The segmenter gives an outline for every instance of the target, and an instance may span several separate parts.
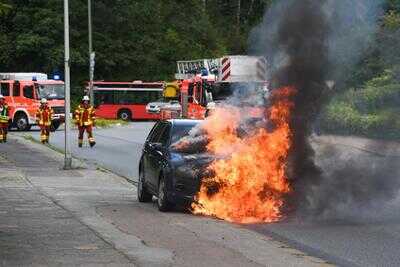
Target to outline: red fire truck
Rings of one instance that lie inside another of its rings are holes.
[[[49,105],[54,111],[54,115],[52,119],[52,129],[56,130],[63,121],[65,117],[64,100],[64,82],[59,80],[52,80],[48,79],[47,75],[42,73],[0,73],[0,92],[5,98],[10,108],[10,128],[14,127],[21,131],[29,130],[32,126],[36,124],[36,112],[40,104],[40,98],[47,98]]]
[[[256,92],[264,95],[268,89],[267,76],[267,63],[264,57],[250,56],[227,56],[217,59],[205,59],[189,61],[177,61],[177,71],[175,78],[180,81],[180,93],[181,113],[177,116],[193,119],[204,119],[212,109],[232,95],[236,90],[243,98],[252,97],[250,94]],[[166,107],[161,109],[162,118],[169,118],[168,114],[174,115]],[[256,115],[258,109],[250,108],[249,112]]]

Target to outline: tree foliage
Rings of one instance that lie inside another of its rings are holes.
[[[379,29],[371,45],[358,65],[354,68],[350,74],[350,78],[345,82],[345,90],[333,98],[331,102],[326,108],[322,117],[322,124],[324,131],[332,133],[353,134],[381,138],[400,138],[400,110],[399,106],[400,100],[400,0],[388,0],[385,5],[386,11],[380,20]]]
[[[175,0],[171,1],[161,0],[128,0],[94,0],[93,5],[93,43],[96,54],[95,78],[114,80],[153,80],[172,79],[176,60],[217,57],[224,54],[245,52],[248,32],[262,18],[263,12],[270,2],[263,0],[240,1],[236,0]],[[10,0],[5,3],[13,8],[7,13],[0,12],[0,71],[39,71],[49,73],[63,69],[63,2],[58,0]],[[73,83],[78,84],[88,78],[88,50],[87,1],[83,0],[70,1],[71,70]]]

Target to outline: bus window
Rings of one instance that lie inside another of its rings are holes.
[[[119,104],[125,105],[140,104],[147,104],[150,102],[154,102],[158,100],[162,97],[162,92],[160,91],[119,91],[118,93],[117,91],[116,103]]]
[[[10,96],[10,84],[8,83],[1,83],[0,86],[0,91],[3,96]]]
[[[149,93],[151,93],[151,97],[150,95],[151,101],[149,102],[153,102],[158,101],[163,98],[163,92],[161,91],[156,91],[152,92]]]
[[[95,91],[94,94],[94,102],[95,106],[98,106],[102,104],[114,104],[114,91]]]
[[[132,104],[136,104],[136,98],[137,92],[133,91],[120,91],[116,92],[116,103],[119,104],[125,105]]]

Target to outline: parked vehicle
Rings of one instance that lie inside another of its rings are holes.
[[[48,79],[47,75],[42,73],[0,73],[0,92],[5,98],[10,108],[10,128],[14,127],[21,131],[29,130],[32,126],[36,124],[36,112],[40,104],[40,99],[46,98],[50,107],[53,109],[54,113],[51,129],[56,130],[65,119],[64,97],[64,82],[59,80],[54,80]]]
[[[192,202],[193,198],[200,188],[200,170],[202,166],[201,161],[178,151],[172,145],[183,137],[188,135],[189,131],[198,124],[201,120],[167,120],[157,122],[150,132],[144,145],[139,165],[139,177],[137,194],[140,202],[147,202],[151,201],[153,196],[158,198],[157,204],[160,211],[167,211],[176,205],[185,205]]]
[[[161,98],[163,93],[164,83],[160,82],[156,83],[148,83],[140,81],[128,82],[115,82],[95,81],[93,84],[94,102],[96,110],[96,116],[101,118],[110,119],[120,119],[128,121],[134,119],[159,119],[160,115],[156,113],[150,113],[146,112],[146,107],[148,103],[156,101]]]
[[[181,106],[178,100],[172,100],[168,102],[153,102],[149,103],[146,107],[146,112],[151,113],[159,114],[164,109],[166,109],[171,110],[179,112],[181,111]]]
[[[162,107],[168,104],[168,102],[165,102],[161,100],[156,102],[151,102],[146,105],[146,112],[148,113],[155,114],[159,114],[161,111],[161,107]]]

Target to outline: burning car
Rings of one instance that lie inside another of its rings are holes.
[[[158,199],[157,204],[160,211],[167,211],[176,204],[183,205],[192,201],[195,194],[199,191],[202,172],[202,166],[207,166],[210,162],[210,158],[206,155],[198,155],[194,156],[186,151],[177,149],[174,145],[177,141],[188,135],[191,130],[202,121],[198,120],[168,120],[157,122],[150,132],[145,142],[139,166],[139,177],[137,194],[139,202],[150,202],[155,195]]]

